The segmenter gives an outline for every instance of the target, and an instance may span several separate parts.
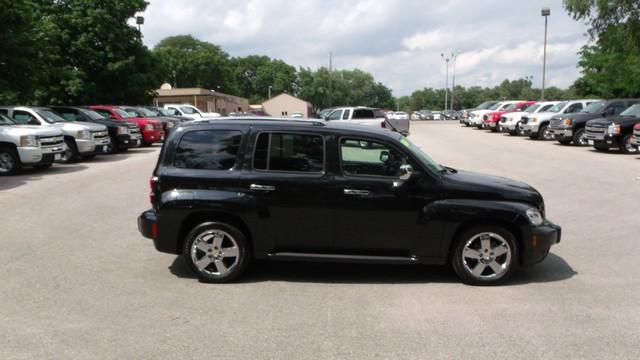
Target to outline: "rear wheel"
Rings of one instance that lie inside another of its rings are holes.
[[[632,136],[630,133],[629,135],[627,135],[621,140],[619,148],[621,153],[626,154],[634,154],[638,153],[638,149],[635,145],[631,144],[631,140]]]
[[[210,283],[220,283],[232,281],[243,273],[250,260],[250,253],[247,240],[242,232],[230,224],[215,222],[208,222],[195,227],[187,236],[183,250],[183,255],[190,268],[196,275],[200,281]]]
[[[18,155],[14,149],[7,147],[0,147],[0,176],[7,176],[12,175],[19,171],[21,167],[21,163],[19,159]]]
[[[456,246],[453,252],[452,264],[455,272],[464,283],[471,285],[499,285],[508,279],[518,267],[518,247],[514,236],[504,228],[497,226],[476,226],[463,233],[457,240]]]

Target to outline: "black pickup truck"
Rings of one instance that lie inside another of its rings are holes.
[[[517,268],[543,261],[552,245],[560,241],[560,228],[546,219],[544,202],[540,193],[527,184],[505,178],[458,170],[440,165],[402,135],[388,130],[366,126],[307,120],[251,118],[235,118],[186,123],[173,130],[165,142],[150,181],[150,197],[152,208],[138,216],[138,227],[142,235],[153,240],[156,250],[183,255],[190,269],[204,282],[225,282],[237,278],[252,259],[411,264],[451,264],[463,282],[476,285],[494,285],[505,281]]]
[[[611,148],[618,148],[619,152],[626,154],[633,154],[638,153],[638,147],[632,141],[634,126],[640,122],[640,104],[635,104],[624,111],[618,116],[606,118],[595,119],[587,122],[585,137],[590,145],[599,151],[607,151]]]
[[[58,113],[67,120],[74,121],[91,122],[106,125],[111,140],[108,149],[106,153],[113,154],[119,151],[125,151],[131,148],[140,146],[142,142],[142,137],[137,124],[128,122],[116,121],[105,117],[93,110],[86,108],[74,106],[51,106],[50,108]]]
[[[549,129],[553,133],[554,137],[560,144],[567,145],[572,143],[578,146],[589,146],[588,142],[585,136],[586,131],[585,127],[588,121],[600,118],[606,118],[619,115],[621,113],[632,105],[640,102],[640,99],[610,99],[612,100],[594,102],[590,104],[580,112],[556,115],[551,118]]]

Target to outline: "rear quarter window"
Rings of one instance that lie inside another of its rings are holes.
[[[321,173],[324,169],[324,142],[322,136],[318,135],[285,133],[260,133],[256,142],[253,159],[253,168],[257,170],[270,171],[298,172],[311,173]]]
[[[173,163],[174,167],[189,169],[216,170],[229,170],[233,168],[236,162],[242,138],[242,132],[234,130],[198,130],[189,132],[183,135],[176,149]]]

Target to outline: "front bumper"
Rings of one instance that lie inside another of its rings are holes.
[[[52,162],[57,158],[59,159],[61,154],[66,150],[66,146],[63,142],[62,144],[54,146],[42,147],[17,147],[17,151],[21,162],[26,165],[35,165],[46,164]]]
[[[484,129],[485,128],[493,129],[496,128],[497,124],[496,122],[492,122],[487,121],[483,122]]]
[[[132,148],[140,146],[142,142],[142,136],[139,134],[124,134],[122,135],[118,135],[116,139],[117,139],[117,144],[118,148]]]
[[[163,130],[144,130],[143,133],[144,142],[147,143],[153,143],[160,142],[164,141],[164,138],[165,134]]]
[[[636,146],[640,147],[640,136],[636,136],[634,135],[631,139],[630,143],[635,146]]]
[[[521,256],[523,266],[529,266],[540,262],[546,258],[552,246],[560,242],[561,238],[561,227],[547,220],[540,226],[532,226],[525,231],[522,243],[523,249]]]
[[[96,143],[92,140],[81,140],[77,139],[75,140],[78,152],[81,155],[90,155],[95,153],[96,151]]]
[[[528,124],[521,124],[521,127],[523,131],[526,135],[533,133],[537,133],[539,129],[539,124],[535,123],[535,124],[526,123]]]

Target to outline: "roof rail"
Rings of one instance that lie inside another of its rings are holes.
[[[312,119],[294,119],[286,118],[264,117],[238,116],[240,117],[220,117],[203,120],[196,119],[194,122],[202,122],[213,123],[226,120],[230,121],[241,120],[254,121],[261,122],[259,121],[272,122],[295,123],[300,124],[309,124],[313,126],[326,126],[326,123],[320,120]]]

